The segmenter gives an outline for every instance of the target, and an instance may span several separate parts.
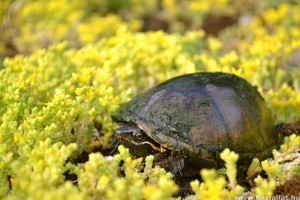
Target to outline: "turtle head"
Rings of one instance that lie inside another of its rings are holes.
[[[157,153],[157,151],[160,151],[160,145],[152,139],[145,134],[141,129],[136,126],[132,124],[121,123],[120,125],[119,123],[119,127],[115,132],[115,136],[118,141],[126,147],[129,148],[130,152],[131,153],[137,156],[143,156],[151,154]]]

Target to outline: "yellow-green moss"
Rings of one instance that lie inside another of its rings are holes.
[[[178,187],[172,179],[172,175],[159,167],[152,168],[153,156],[148,156],[146,159],[145,166],[141,165],[142,160],[141,158],[137,159],[132,159],[128,150],[121,146],[120,145],[119,150],[120,153],[112,157],[104,157],[99,153],[89,154],[89,161],[84,164],[79,166],[71,165],[70,167],[73,173],[77,174],[78,178],[78,186],[83,194],[90,198],[103,199],[171,199],[172,195],[177,191]],[[126,177],[119,176],[120,162],[123,161],[122,168]],[[138,170],[144,168],[143,173],[138,173]]]
[[[90,198],[119,199],[170,199],[178,188],[172,179],[171,174],[160,168],[152,166],[153,156],[147,157],[144,166],[141,159],[132,159],[126,149],[120,147],[120,153],[112,157],[105,157],[99,153],[90,154],[88,162],[80,164],[69,163],[68,160],[84,151],[89,151],[97,140],[104,144],[108,144],[115,126],[111,118],[121,106],[139,92],[176,75],[201,71],[220,71],[233,73],[243,77],[259,88],[272,112],[276,121],[292,122],[300,119],[300,72],[298,55],[300,47],[300,6],[296,4],[279,3],[271,7],[266,4],[257,10],[246,10],[250,17],[247,23],[241,23],[227,30],[219,37],[206,36],[203,30],[189,31],[187,29],[199,29],[204,18],[208,13],[235,16],[243,3],[234,3],[222,0],[214,2],[200,0],[194,1],[183,1],[163,0],[160,9],[157,1],[144,2],[139,0],[115,1],[73,1],[71,5],[67,0],[15,1],[5,0],[0,9],[1,31],[0,56],[10,55],[9,46],[13,45],[20,54],[12,58],[6,58],[1,65],[0,81],[0,199],[86,199]],[[254,175],[258,174],[263,168],[269,179],[256,178],[253,191],[259,196],[271,195],[275,188],[275,181],[283,182],[296,174],[300,163],[294,162],[295,152],[300,146],[299,137],[294,135],[285,140],[279,151],[274,151],[274,158],[260,162],[256,160],[251,169]],[[226,176],[218,176],[216,170],[205,170],[201,171],[204,182],[193,182],[192,186],[196,194],[195,198],[203,197],[230,198],[241,194],[242,189],[236,182],[236,161],[239,156],[227,150],[221,156],[226,162]],[[163,17],[170,23],[169,34],[160,31],[144,33],[138,32],[143,26],[144,18],[156,14],[159,9]],[[65,171],[78,175],[77,185],[66,179]],[[121,163],[125,176],[118,175],[118,168]],[[94,123],[102,125],[95,129]],[[183,24],[186,19],[191,24]],[[283,161],[291,162],[288,166]],[[179,30],[185,33],[175,33]]]
[[[191,186],[195,194],[194,199],[234,199],[234,197],[242,195],[245,189],[241,186],[237,184],[236,175],[237,175],[236,164],[239,156],[235,153],[229,150],[230,149],[225,149],[220,155],[221,159],[225,161],[226,175],[226,179],[225,176],[218,176],[216,169],[202,169],[200,173],[203,180],[202,184],[197,180],[191,182]],[[226,180],[227,177],[228,183]]]

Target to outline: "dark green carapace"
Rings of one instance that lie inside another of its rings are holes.
[[[257,90],[245,80],[234,75],[222,73],[195,73],[176,77],[160,84],[153,88],[137,96],[122,108],[114,120],[120,124],[120,128],[116,131],[115,136],[119,141],[129,148],[132,153],[141,156],[158,153],[163,154],[167,153],[184,158],[184,167],[190,162],[200,167],[208,167],[213,166],[217,167],[219,158],[218,154],[227,147],[239,154],[241,162],[250,163],[253,157],[261,158],[265,157],[278,143],[278,139],[277,135],[274,131],[274,127],[271,115],[262,97]]]

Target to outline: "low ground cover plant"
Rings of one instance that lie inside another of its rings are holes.
[[[153,166],[153,157],[133,159],[127,149],[120,146],[117,154],[110,156],[104,155],[105,150],[110,148],[112,134],[116,127],[111,117],[137,93],[177,75],[203,71],[219,71],[233,73],[246,79],[258,88],[273,114],[275,124],[296,122],[300,120],[300,5],[292,2],[266,6],[243,17],[244,21],[237,23],[221,32],[217,37],[208,34],[192,19],[201,14],[214,13],[213,5],[205,4],[201,1],[188,1],[184,8],[191,12],[184,17],[193,23],[184,26],[181,15],[186,14],[176,8],[175,1],[163,1],[163,13],[168,14],[168,23],[172,24],[168,33],[163,31],[142,32],[146,16],[151,16],[158,12],[155,4],[150,4],[143,8],[140,1],[125,1],[124,5],[119,5],[116,0],[94,8],[103,8],[101,16],[91,15],[96,12],[91,8],[98,2],[90,1],[83,5],[75,3],[70,7],[68,1],[47,1],[47,6],[42,6],[45,1],[12,1],[6,0],[0,10],[1,20],[13,20],[14,27],[6,27],[0,46],[1,62],[0,81],[0,199],[133,199],[172,199],[179,189],[169,172],[157,166]],[[273,157],[263,161],[253,160],[249,174],[254,176],[251,189],[236,184],[236,163],[239,156],[229,150],[224,150],[222,158],[227,165],[223,174],[215,169],[200,171],[204,182],[194,181],[190,184],[195,194],[189,198],[208,198],[231,199],[235,196],[244,195],[247,190],[258,196],[272,196],[277,187],[299,174],[299,135],[292,134],[283,141],[279,150],[274,150]],[[237,17],[238,5],[232,4],[228,1],[218,1],[215,9]],[[22,9],[20,15],[7,15],[9,9]],[[14,57],[9,57],[10,51],[7,41],[14,43]],[[18,37],[7,39],[11,30],[18,29]],[[64,12],[52,19],[52,14],[58,7]],[[84,154],[89,154],[84,162],[74,161]],[[46,32],[50,38],[44,44]],[[125,14],[133,10],[134,14]],[[1,28],[8,24],[2,23]],[[115,14],[109,12],[115,9]]]

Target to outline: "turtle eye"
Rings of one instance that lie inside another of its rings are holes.
[[[133,133],[133,136],[138,139],[140,140],[144,138],[144,136],[141,131],[137,131]]]

